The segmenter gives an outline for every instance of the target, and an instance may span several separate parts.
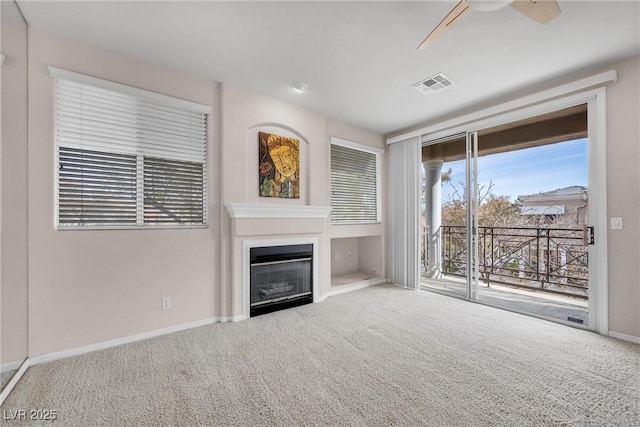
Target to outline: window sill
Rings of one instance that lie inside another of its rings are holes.
[[[171,224],[173,225],[159,225],[137,226],[116,226],[112,225],[106,226],[99,226],[95,225],[89,226],[57,226],[55,231],[105,231],[128,230],[169,230],[192,229],[208,229],[210,225],[190,225],[180,226]]]

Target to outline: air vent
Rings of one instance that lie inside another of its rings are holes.
[[[441,73],[439,73],[422,81],[412,85],[412,87],[421,92],[427,95],[443,90],[453,85],[453,82]]]

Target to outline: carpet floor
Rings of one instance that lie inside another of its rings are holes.
[[[29,368],[2,406],[2,426],[36,425],[33,421],[6,420],[7,415],[17,410],[56,410],[56,422],[44,422],[40,425],[75,426],[120,426],[273,425],[390,426],[640,426],[640,346],[581,330],[440,295],[406,290],[395,286],[383,285],[334,296],[323,302],[269,314],[236,323],[205,326]]]

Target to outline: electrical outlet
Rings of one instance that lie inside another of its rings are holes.
[[[346,254],[346,256],[348,259],[351,258],[351,253],[349,250]]]
[[[170,309],[171,307],[171,298],[169,297],[164,297],[166,298],[162,298],[162,309]]]
[[[336,260],[342,259],[341,258],[341,254],[340,252],[336,252],[334,256]]]

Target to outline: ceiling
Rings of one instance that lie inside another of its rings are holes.
[[[431,47],[419,51],[415,48],[457,2],[453,1],[374,2],[352,1],[223,2],[219,1],[73,1],[69,2],[16,0],[31,27],[143,59],[215,81],[226,82],[323,113],[331,117],[386,135],[462,111],[472,109],[528,88],[533,88],[574,73],[597,68],[640,53],[640,3],[636,1],[558,1],[563,14],[545,26],[538,24],[509,7],[491,12],[472,11]],[[452,87],[426,96],[410,86],[437,73],[443,73],[455,83]],[[310,85],[307,94],[296,94],[289,87],[298,80]]]

